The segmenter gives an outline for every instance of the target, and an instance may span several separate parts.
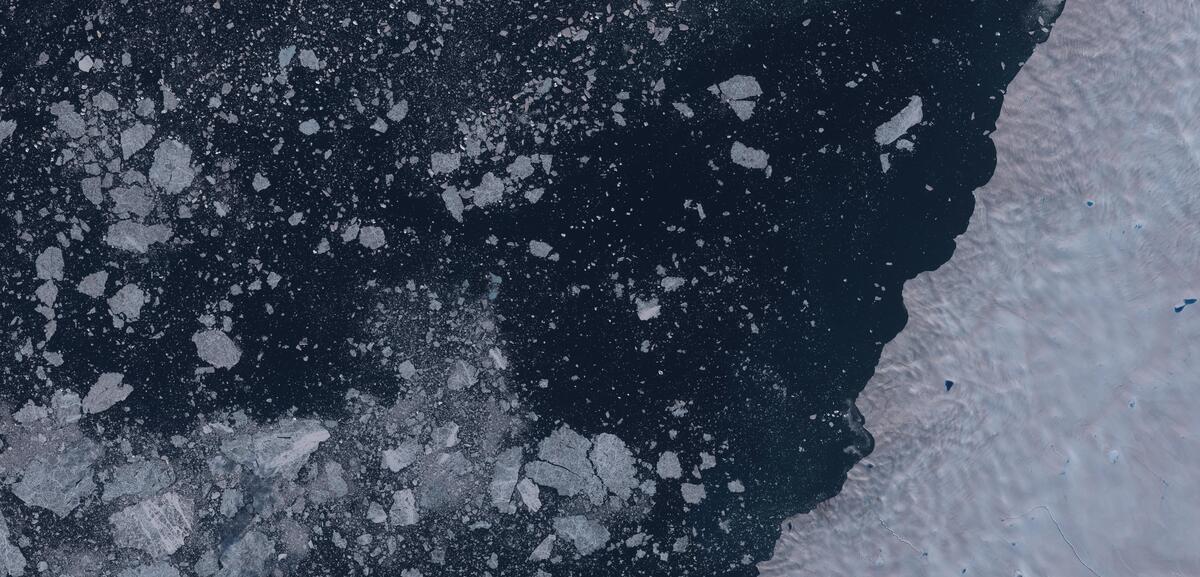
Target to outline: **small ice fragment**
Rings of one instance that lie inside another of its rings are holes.
[[[681,493],[685,502],[691,504],[696,504],[701,502],[706,496],[705,488],[703,484],[681,483]]]
[[[83,411],[88,414],[96,414],[104,411],[127,398],[133,392],[133,386],[122,384],[124,374],[115,372],[101,374],[92,386],[82,402]]]
[[[757,97],[762,94],[762,89],[755,77],[744,75],[736,75],[728,79],[719,83],[718,88],[722,96],[731,100],[740,100]]]
[[[458,170],[461,164],[461,154],[457,152],[447,153],[435,152],[431,154],[431,169],[434,174],[447,174]]]
[[[887,145],[894,142],[923,120],[922,97],[914,95],[906,106],[893,117],[876,128],[875,135],[876,142],[881,145]]]
[[[664,479],[673,479],[680,478],[682,474],[682,469],[676,453],[669,451],[661,453],[656,465],[656,471],[659,476]]]
[[[728,490],[733,493],[741,493],[745,491],[745,487],[741,481],[736,479],[731,481],[727,484]]]
[[[669,276],[661,279],[660,286],[667,292],[671,292],[683,286],[687,282],[683,277]]]
[[[586,556],[604,547],[612,536],[604,526],[581,515],[572,516],[556,518],[553,523],[556,534],[561,537],[570,541],[581,556]]]
[[[407,100],[401,100],[390,108],[386,114],[387,119],[395,122],[399,122],[405,119],[408,113],[408,104]]]
[[[260,192],[268,188],[271,184],[269,180],[264,176],[260,173],[255,173],[252,183],[252,187],[256,192]]]
[[[735,141],[731,147],[730,156],[732,161],[737,164],[746,168],[755,169],[763,169],[767,168],[769,155],[764,151],[746,146],[739,141]]]
[[[621,439],[614,435],[607,433],[602,433],[593,438],[593,444],[589,457],[593,464],[597,475],[602,481],[609,491],[623,499],[628,499],[638,484],[636,478],[635,461],[629,449]]]
[[[479,185],[472,189],[474,204],[479,207],[485,207],[501,200],[505,190],[505,185],[503,181],[492,172],[489,171],[482,176]]]
[[[386,239],[385,234],[382,228],[375,226],[362,226],[358,236],[359,243],[364,247],[371,250],[376,250],[383,247],[386,243]]]
[[[544,242],[536,240],[531,240],[529,243],[529,252],[534,256],[540,258],[546,258],[552,250],[552,246]]]
[[[412,439],[408,439],[394,449],[388,449],[382,452],[382,466],[393,472],[399,472],[413,463],[421,456],[422,452],[421,445]]]
[[[419,520],[419,514],[417,509],[415,495],[411,489],[405,489],[393,492],[393,503],[389,511],[389,518],[395,526],[410,526],[416,524]]]
[[[446,187],[441,194],[442,199],[447,209],[455,220],[461,223],[463,219],[464,204],[457,188],[451,187]]]
[[[122,327],[126,323],[138,320],[143,306],[149,301],[148,296],[138,285],[131,283],[125,285],[107,300],[109,311],[113,318],[114,327]]]
[[[94,61],[90,55],[85,55],[78,61],[77,65],[80,71],[85,72],[90,72],[95,65]]]
[[[545,190],[539,187],[530,190],[524,193],[526,200],[532,204],[536,204],[540,200],[544,194]]]
[[[120,144],[123,158],[128,159],[134,154],[141,150],[155,136],[155,128],[152,126],[139,122],[133,126],[122,131],[120,135]]]
[[[114,539],[121,547],[141,549],[154,558],[162,558],[173,554],[184,545],[186,537],[191,533],[194,521],[193,503],[188,499],[172,491],[159,496],[150,498],[115,513],[108,518],[113,528]]]
[[[291,62],[296,52],[297,48],[295,45],[290,45],[280,50],[278,57],[278,60],[280,68],[286,68]]]
[[[35,261],[35,267],[38,279],[46,280],[62,280],[64,271],[64,262],[62,250],[60,248],[51,246],[45,249],[39,254]]]
[[[544,561],[550,558],[556,538],[556,534],[549,534],[539,543],[531,553],[528,560],[533,561]]]
[[[191,163],[192,151],[189,147],[174,139],[168,139],[159,144],[154,154],[154,158],[149,175],[149,181],[169,194],[177,194],[190,185],[195,177],[195,170]]]
[[[314,51],[306,48],[307,49],[301,49],[299,53],[300,65],[311,70],[318,70],[320,67],[320,62]]]
[[[92,298],[97,298],[103,295],[108,277],[108,271],[101,270],[85,276],[77,285],[77,290],[81,293]]]
[[[25,569],[27,565],[27,561],[19,548],[11,540],[11,535],[7,520],[1,513],[0,515],[0,575],[10,575],[14,577],[19,577],[25,574]]]
[[[513,447],[502,452],[496,461],[491,482],[489,488],[492,505],[505,505],[510,502],[513,492],[517,485],[523,457],[523,451],[521,447]]]
[[[56,103],[50,106],[50,111],[56,118],[56,128],[65,133],[69,137],[73,139],[79,139],[84,135],[86,128],[86,124],[73,105],[68,101],[64,100]]]
[[[17,127],[17,122],[13,120],[4,120],[0,122],[0,143],[2,143],[14,133]]]
[[[660,314],[661,308],[657,299],[652,299],[646,300],[636,299],[637,309],[637,315],[640,320],[644,321],[652,319],[656,317]]]
[[[540,491],[537,485],[528,478],[524,478],[517,484],[516,489],[520,497],[522,502],[531,512],[535,512],[539,511],[542,505],[539,497]]]
[[[319,131],[320,127],[315,119],[309,119],[300,123],[299,130],[303,135],[312,135]]]
[[[112,247],[124,250],[142,253],[146,253],[150,245],[167,242],[173,235],[172,229],[168,226],[163,224],[145,225],[127,220],[122,220],[110,226],[104,240]]]
[[[112,94],[106,91],[101,91],[92,97],[92,104],[101,110],[101,111],[110,112],[117,110],[119,106],[118,102]]]
[[[191,339],[195,346],[200,359],[216,368],[232,368],[240,361],[241,351],[234,341],[227,336],[224,332],[218,329],[210,329],[194,333]]]

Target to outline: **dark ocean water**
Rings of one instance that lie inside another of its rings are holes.
[[[728,476],[745,484],[745,496],[710,489],[705,505],[679,513],[678,494],[657,500],[654,514],[633,523],[652,535],[682,523],[694,529],[686,564],[602,553],[582,559],[572,570],[581,575],[755,574],[752,563],[770,556],[781,521],[837,493],[849,468],[873,448],[853,400],[871,376],[883,345],[905,325],[902,282],[947,260],[973,209],[972,190],[989,180],[996,159],[990,138],[1006,86],[1043,35],[1034,1],[925,1],[766,3],[724,5],[723,17],[685,2],[682,12],[708,24],[706,40],[673,57],[671,65],[648,75],[634,70],[606,75],[598,84],[615,91],[656,76],[666,80],[661,102],[688,101],[697,115],[687,120],[669,105],[635,109],[627,125],[528,146],[555,154],[554,179],[540,203],[452,219],[421,171],[394,161],[452,147],[445,130],[464,103],[519,89],[522,69],[553,65],[530,58],[478,77],[476,63],[501,50],[519,55],[546,30],[508,36],[446,32],[447,56],[438,70],[385,69],[379,75],[404,81],[417,120],[380,137],[365,126],[304,138],[291,128],[318,110],[340,110],[369,71],[347,72],[334,83],[305,88],[285,106],[240,106],[238,124],[207,125],[193,115],[163,116],[158,131],[192,136],[196,152],[237,164],[237,180],[258,170],[272,178],[263,195],[238,196],[222,181],[200,185],[244,216],[234,224],[203,216],[176,223],[187,245],[124,265],[127,278],[154,278],[159,289],[140,323],[155,330],[97,335],[112,319],[92,302],[63,301],[55,344],[66,361],[52,373],[58,383],[87,383],[97,371],[120,369],[141,387],[123,411],[104,415],[114,426],[131,419],[165,435],[192,427],[200,413],[240,408],[265,419],[290,411],[334,419],[349,387],[388,397],[404,387],[394,374],[347,353],[346,342],[370,340],[369,324],[379,318],[378,287],[402,286],[411,279],[480,295],[501,278],[493,304],[514,370],[512,384],[538,419],[532,439],[566,423],[579,431],[614,433],[632,443],[695,454],[719,445]],[[237,27],[185,26],[177,7],[145,8],[161,17],[108,21],[135,64],[119,98],[156,90],[160,78],[174,85],[220,85],[219,76],[255,73],[237,54],[316,34],[343,35],[348,53],[364,52],[376,42],[366,24],[381,6],[329,4],[322,14],[281,24],[271,3],[230,3]],[[3,115],[28,126],[53,123],[47,112],[22,107],[27,97],[59,82],[60,70],[26,65],[44,51],[58,58],[76,49],[88,2],[10,5],[6,36],[21,45],[3,74]],[[196,304],[221,301],[237,278],[229,269],[254,258],[286,274],[282,292],[248,295],[237,304],[237,334],[245,356],[234,369],[197,377],[191,334],[198,329]],[[21,209],[28,219],[55,189],[64,197],[74,184],[42,168],[55,152],[45,146],[18,150],[9,140],[0,151],[7,217]],[[366,257],[313,255],[320,223],[339,219],[349,203],[358,218],[386,224],[391,250]],[[912,152],[890,149],[891,168],[883,172],[873,132],[917,95],[923,99],[924,122],[911,130]],[[754,75],[764,90],[751,122],[740,121],[704,89],[736,74]],[[659,317],[641,322],[627,298],[613,298],[615,283],[635,294],[654,295],[659,265],[699,281],[663,300]],[[29,298],[35,282],[4,281],[3,318],[36,325]],[[0,398],[16,406],[42,391],[26,365],[6,366]],[[728,150],[735,139],[770,153],[771,175],[729,164]],[[498,3],[479,10],[477,30],[515,27],[526,12]],[[528,551],[530,539],[519,524],[486,537]],[[114,258],[102,249],[76,255],[71,266],[90,271]],[[531,257],[525,239],[546,240],[560,256],[557,263]],[[340,567],[337,553],[314,555],[311,575]],[[615,68],[628,53],[627,45],[602,45]],[[25,268],[28,262],[7,248],[4,269]],[[309,227],[283,223],[290,211],[303,211]],[[558,1],[546,9],[574,15],[580,7]],[[2,345],[7,359],[21,344],[16,332]],[[444,574],[470,574],[450,558]],[[254,100],[238,86],[226,101]],[[332,24],[352,12],[358,21],[346,28]]]

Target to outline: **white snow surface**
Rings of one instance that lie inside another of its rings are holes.
[[[907,284],[903,295],[911,317],[905,330],[886,347],[875,376],[857,402],[877,443],[875,452],[852,470],[842,493],[808,514],[794,517],[778,544],[774,559],[759,566],[764,575],[1011,576],[1200,576],[1200,494],[1190,488],[1200,476],[1200,395],[1195,394],[1200,372],[1200,307],[1173,308],[1200,293],[1200,7],[1187,0],[1068,2],[1047,43],[1039,47],[1009,90],[995,137],[999,159],[994,178],[981,190],[971,223],[950,263]]]

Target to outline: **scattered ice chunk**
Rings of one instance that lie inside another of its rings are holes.
[[[479,207],[484,207],[500,201],[503,197],[505,186],[504,182],[492,172],[487,172],[481,178],[480,184],[472,189],[474,204]]]
[[[117,577],[180,577],[180,572],[172,566],[166,563],[154,563],[125,569],[117,573]]]
[[[150,246],[157,243],[165,243],[173,237],[173,231],[169,226],[162,224],[145,225],[128,220],[122,220],[110,226],[104,239],[108,245],[118,249],[142,253],[146,253]]]
[[[101,374],[82,401],[83,412],[90,414],[101,413],[127,398],[133,392],[133,386],[121,384],[124,377],[123,373],[110,372]]]
[[[255,173],[252,182],[252,187],[256,192],[260,192],[270,187],[271,184],[268,178],[260,173]]]
[[[220,329],[209,329],[193,334],[191,339],[201,360],[217,368],[230,369],[239,362],[242,354],[240,349],[234,341]]]
[[[408,104],[407,100],[401,100],[391,107],[386,114],[387,119],[395,122],[399,122],[405,119],[408,114]]]
[[[167,139],[160,143],[155,151],[152,165],[149,174],[149,182],[169,194],[177,194],[181,192],[191,184],[195,176],[195,168],[191,165],[192,150],[186,145],[174,139]]]
[[[604,526],[581,515],[572,516],[556,518],[553,523],[555,531],[558,536],[571,542],[581,556],[586,556],[604,547],[612,536]]]
[[[194,514],[192,502],[176,493],[170,492],[146,499],[111,515],[109,521],[113,528],[114,540],[122,547],[141,549],[154,558],[162,558],[172,554],[183,546],[186,538],[191,532],[194,521]]]
[[[527,178],[534,173],[534,169],[531,157],[524,155],[519,155],[514,160],[506,169],[510,176],[520,180]]]
[[[682,477],[682,469],[677,454],[670,451],[666,451],[661,454],[656,465],[656,471],[659,476],[664,479],[676,479]]]
[[[415,525],[419,520],[419,516],[416,504],[415,495],[411,489],[403,489],[393,493],[393,502],[389,511],[389,518],[394,525],[401,526],[408,526]]]
[[[93,59],[90,55],[84,55],[77,63],[78,69],[82,72],[90,72],[95,65],[95,61]]]
[[[63,443],[57,447],[46,447],[46,451],[38,453],[30,463],[24,467],[20,481],[12,486],[12,493],[27,505],[48,509],[60,518],[68,515],[77,507],[83,498],[91,494],[95,489],[91,466],[103,453],[103,449],[96,443],[83,436]]]
[[[499,455],[496,461],[491,482],[489,486],[489,491],[493,505],[505,505],[510,503],[513,492],[517,485],[523,458],[523,450],[520,446],[507,449]]]
[[[732,161],[737,164],[746,168],[755,169],[767,169],[769,156],[765,151],[749,147],[736,140],[731,147],[730,156]]]
[[[64,264],[63,253],[60,248],[51,246],[45,249],[36,257],[35,264],[36,273],[39,279],[50,280],[62,280],[64,272]]]
[[[411,360],[405,360],[398,365],[397,370],[401,377],[406,380],[409,380],[413,378],[417,372],[415,366]]]
[[[465,361],[460,359],[453,362],[447,381],[447,386],[452,390],[462,390],[475,385],[478,380],[478,369]]]
[[[660,279],[660,286],[667,292],[672,292],[685,285],[687,280],[685,278],[673,276],[668,276]]]
[[[148,296],[138,285],[131,283],[125,285],[107,300],[109,312],[113,318],[114,326],[120,328],[126,323],[133,322],[139,319],[142,308],[148,301]]]
[[[0,577],[10,576],[15,577],[20,577],[24,575],[27,561],[18,546],[12,542],[10,530],[6,518],[0,512]]]
[[[552,553],[554,544],[556,540],[556,535],[552,533],[546,536],[535,548],[531,553],[528,560],[533,561],[544,561],[550,558]]]
[[[761,96],[762,92],[761,87],[755,77],[746,75],[736,75],[726,80],[721,82],[717,86],[722,96],[728,99],[735,100],[739,100]]]
[[[413,463],[423,454],[420,444],[415,439],[407,439],[394,449],[388,449],[383,451],[382,460],[382,466],[393,472],[399,472]]]
[[[302,66],[311,70],[317,70],[321,67],[321,63],[314,51],[308,48],[299,50],[299,59],[301,66]]]
[[[296,53],[297,48],[294,44],[281,49],[278,55],[279,68],[285,68],[289,66]]]
[[[371,250],[376,250],[383,247],[386,243],[386,237],[382,228],[375,226],[362,226],[358,236],[359,243],[364,247]]]
[[[233,544],[225,548],[220,557],[220,570],[216,572],[215,577],[264,577],[269,574],[269,563],[276,559],[276,552],[275,543],[263,533],[256,530],[250,530]]]
[[[120,144],[123,158],[128,159],[133,155],[145,147],[155,134],[155,127],[139,122],[133,126],[124,130],[120,134]]]
[[[587,454],[593,443],[564,425],[539,442],[538,460],[525,465],[525,474],[532,480],[540,485],[553,488],[561,495],[569,497],[584,493],[595,504],[602,504],[606,493],[603,482],[596,475]]]
[[[691,504],[699,504],[706,496],[706,492],[703,484],[683,483],[681,485],[681,493],[685,502]]]
[[[17,122],[13,120],[4,120],[0,122],[0,143],[2,143],[14,133],[17,127]]]
[[[535,188],[525,192],[524,196],[529,203],[535,204],[541,199],[545,192],[544,188]]]
[[[107,112],[111,112],[117,110],[119,106],[118,102],[112,94],[106,91],[101,91],[93,96],[92,101],[93,105],[102,111]]]
[[[303,135],[312,135],[319,131],[320,127],[315,119],[309,119],[300,123],[299,130]]]
[[[257,475],[265,478],[279,476],[291,479],[307,461],[310,454],[317,450],[320,444],[329,438],[330,433],[315,420],[299,419],[301,420],[287,420],[253,434],[244,435],[225,441],[221,444],[221,452],[231,460],[249,468]]]
[[[733,493],[741,493],[745,491],[744,484],[739,480],[734,480],[728,482],[727,487],[728,490]]]
[[[117,187],[110,190],[109,195],[115,204],[110,211],[122,217],[127,217],[132,214],[144,217],[149,215],[153,210],[153,202],[142,186],[135,185],[127,187]]]
[[[101,188],[103,180],[100,176],[83,178],[80,183],[81,190],[85,197],[93,204],[98,206],[103,203],[104,197]]]
[[[446,187],[441,194],[442,199],[447,209],[455,220],[461,223],[463,219],[464,204],[458,190],[453,187]]]
[[[646,321],[659,316],[661,309],[658,299],[654,298],[648,300],[636,299],[637,313],[639,320]]]
[[[529,251],[534,257],[545,258],[550,254],[553,249],[552,246],[544,242],[536,240],[531,240],[529,243]]]
[[[448,153],[434,152],[431,155],[431,169],[434,174],[448,174],[458,170],[461,164],[461,154],[457,152]]]
[[[374,121],[370,126],[374,131],[381,133],[385,133],[388,129],[388,125],[386,121],[382,118],[376,117]]]
[[[344,469],[340,463],[329,461],[323,466],[321,475],[308,486],[309,499],[318,504],[324,503],[345,497],[349,491],[349,486],[344,477]]]
[[[458,433],[460,429],[458,424],[452,421],[434,428],[431,435],[434,444],[443,448],[449,448],[458,444]]]
[[[609,433],[602,433],[594,437],[592,449],[589,455],[597,474],[609,491],[623,499],[630,497],[633,489],[637,487],[636,471],[634,467],[635,461],[629,449],[621,439]]]
[[[73,105],[68,101],[64,100],[51,105],[50,111],[56,118],[56,128],[64,133],[69,137],[73,139],[80,139],[84,134],[86,129],[86,125],[83,119],[78,113]]]
[[[540,492],[538,486],[528,478],[524,478],[516,485],[516,489],[520,497],[522,502],[531,512],[535,512],[539,511],[542,505],[540,498]]]
[[[173,484],[175,480],[174,472],[168,464],[159,460],[148,460],[124,464],[118,467],[112,472],[111,477],[105,484],[102,499],[105,503],[125,496],[150,497]]]
[[[923,104],[920,96],[914,95],[906,106],[893,117],[876,128],[875,133],[875,141],[881,145],[887,145],[894,142],[923,120]]]
[[[695,114],[692,108],[688,104],[681,102],[673,102],[672,105],[676,111],[677,111],[685,118],[693,118]]]
[[[754,101],[749,101],[736,100],[728,102],[731,108],[732,108],[736,116],[741,120],[745,121],[752,117],[756,104]]]

